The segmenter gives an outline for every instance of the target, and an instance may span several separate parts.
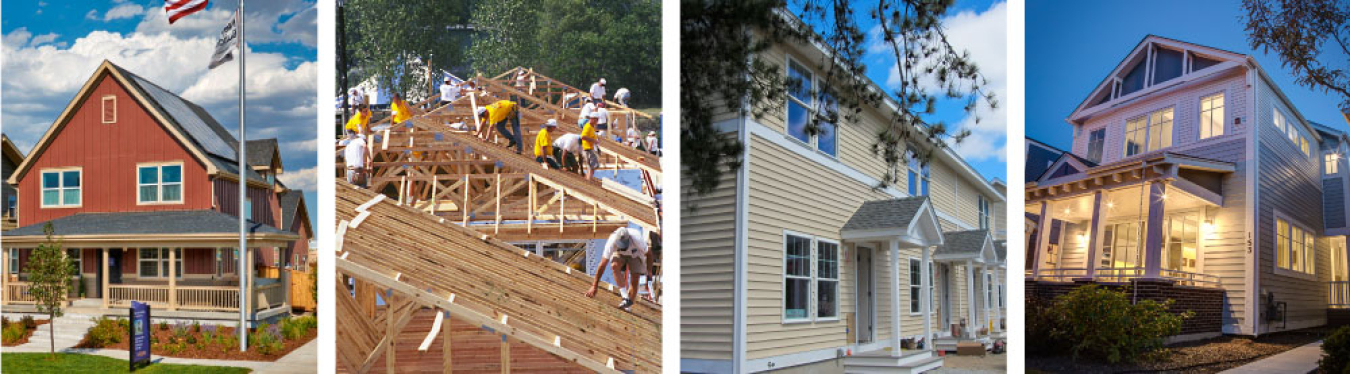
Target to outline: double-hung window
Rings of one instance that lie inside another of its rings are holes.
[[[784,304],[783,321],[788,322],[799,322],[815,320],[833,320],[839,317],[839,277],[841,255],[838,242],[826,239],[791,233],[784,233]]]
[[[1094,130],[1089,133],[1089,135],[1087,159],[1093,162],[1100,163],[1102,159],[1105,137],[1105,128],[1101,129]]]
[[[1201,98],[1200,113],[1200,139],[1204,139],[1216,136],[1220,136],[1224,134],[1224,96],[1222,92]]]
[[[138,203],[143,204],[152,203],[183,203],[182,172],[182,163],[174,164],[141,165],[137,167],[138,177]]]
[[[982,195],[977,195],[978,199],[979,229],[991,229],[990,218],[990,210],[988,200]]]
[[[1339,154],[1333,151],[1324,155],[1324,166],[1325,174],[1330,175],[1337,174],[1339,167]]]
[[[9,262],[9,270],[8,268],[10,274],[19,274],[20,270],[19,255],[19,249],[8,249]]]
[[[174,273],[177,278],[181,278],[183,269],[183,257],[180,249],[158,248],[140,248],[138,252],[139,268],[138,275],[143,278],[165,278],[169,273],[170,250],[174,251],[175,261],[175,269]]]
[[[80,249],[69,248],[65,250],[66,252],[66,257],[70,260],[71,268],[70,275],[78,275],[82,272],[81,253]]]
[[[1140,116],[1126,121],[1125,142],[1125,157],[1128,157],[1169,147],[1172,145],[1172,136],[1173,108],[1169,107]]]
[[[790,136],[830,156],[837,156],[837,99],[820,85],[812,71],[796,61],[788,59],[788,78],[797,85],[789,84],[787,103],[787,130]],[[807,129],[814,118],[819,127],[814,134]]]
[[[922,312],[922,306],[921,302],[923,285],[922,280],[923,276],[922,271],[922,264],[919,259],[909,258],[909,268],[910,314],[916,314]],[[930,261],[928,270],[930,293],[930,303],[933,303],[932,297],[934,297],[933,269],[933,265]]]
[[[1316,238],[1313,232],[1305,229],[1282,217],[1276,217],[1276,259],[1277,265],[1280,269],[1309,274],[1315,274],[1315,246]]]
[[[930,172],[929,165],[920,161],[916,153],[910,151],[908,158],[908,191],[911,196],[926,196],[929,194]]]
[[[82,170],[68,170],[41,171],[42,190],[41,188],[41,207],[80,207],[81,201]]]

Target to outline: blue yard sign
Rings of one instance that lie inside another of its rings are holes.
[[[151,347],[150,339],[151,335],[151,328],[150,309],[148,304],[133,301],[130,310],[131,314],[130,333],[131,338],[130,361],[130,368],[133,372],[139,363],[143,362],[148,364],[150,361]]]

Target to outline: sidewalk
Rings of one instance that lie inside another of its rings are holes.
[[[1278,372],[1287,373],[1308,373],[1317,370],[1319,360],[1322,354],[1321,347],[1323,341],[1319,341],[1292,349],[1242,366],[1221,372],[1221,374],[1274,373]]]

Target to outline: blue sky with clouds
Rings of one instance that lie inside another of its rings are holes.
[[[1146,0],[1125,2],[1087,1],[1076,2],[1031,0],[1026,7],[1026,136],[1065,149],[1071,146],[1072,128],[1065,120],[1072,111],[1125,57],[1147,35],[1152,34],[1253,56],[1304,116],[1310,120],[1350,132],[1336,105],[1338,100],[1328,94],[1295,84],[1290,70],[1283,67],[1277,56],[1252,50],[1249,46],[1243,20],[1245,13],[1237,0],[1193,2]],[[1338,53],[1321,56],[1328,61],[1350,61],[1350,56]]]
[[[0,4],[0,32],[3,36],[3,52],[0,116],[6,134],[25,152],[30,150],[104,58],[206,108],[216,120],[234,134],[238,123],[238,65],[233,61],[211,71],[206,67],[221,29],[232,15],[239,2],[228,0],[211,1],[208,8],[168,25],[162,0],[48,1],[11,1]],[[285,171],[281,178],[289,187],[303,190],[314,218],[316,174],[316,155],[317,23],[317,11],[313,0],[272,0],[246,2],[248,102],[248,139],[279,138]]]
[[[1000,103],[1006,102],[1007,92],[1006,56],[1007,5],[1004,1],[982,0],[958,0],[944,18],[943,24],[950,43],[958,49],[969,51],[974,61],[990,81],[989,88],[997,93]],[[1005,107],[1000,107],[991,111],[986,108],[978,109],[982,120],[977,124],[972,116],[963,110],[966,100],[943,99],[937,107],[936,113],[925,118],[930,122],[945,122],[952,130],[969,129],[973,134],[960,144],[953,144],[952,148],[986,179],[998,178],[1006,181],[1007,125]],[[879,85],[892,90],[899,85],[894,76],[896,69],[896,60],[890,48],[880,36],[878,23],[869,17],[867,12],[874,4],[869,4],[854,11],[861,29],[868,31],[866,42],[868,51],[863,61],[867,66],[866,75]]]

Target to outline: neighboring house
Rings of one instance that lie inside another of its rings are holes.
[[[1006,228],[996,227],[1004,196],[949,148],[936,149],[928,166],[915,162],[899,171],[900,178],[893,187],[876,188],[887,173],[885,161],[871,152],[874,137],[899,109],[894,101],[884,101],[880,107],[866,107],[856,121],[824,125],[824,132],[811,136],[804,129],[807,118],[816,114],[826,50],[810,42],[781,42],[764,52],[763,59],[779,65],[787,76],[800,78],[806,87],[784,98],[785,102],[746,104],[777,109],[760,118],[729,109],[714,119],[715,126],[745,144],[740,170],[724,173],[717,190],[682,204],[681,371],[714,373],[755,372],[781,369],[838,371],[842,369],[920,371],[940,366],[943,359],[932,352],[935,338],[940,349],[964,339],[987,342],[1001,334],[1001,309],[988,307],[1003,278],[992,275],[1004,266],[994,247]],[[924,349],[898,349],[912,339],[925,341]]]
[[[18,196],[17,189],[13,186],[6,183],[0,186],[0,203],[3,203],[3,213],[0,217],[0,231],[6,231],[17,227]],[[3,177],[7,179],[24,159],[24,155],[11,141],[7,135],[1,134],[3,146]]]
[[[32,307],[23,269],[32,249],[44,243],[43,226],[51,224],[75,265],[85,303],[76,300],[76,306],[96,308],[89,313],[122,314],[131,301],[146,302],[158,310],[155,317],[238,320],[241,274],[251,275],[244,278],[252,323],[288,313],[287,296],[290,279],[284,275],[269,277],[254,272],[252,260],[244,271],[236,270],[239,243],[237,141],[202,108],[107,61],[102,63],[7,181],[20,191],[18,229],[3,233],[5,271],[18,279],[6,284],[3,301],[8,312]],[[308,238],[276,227],[281,223],[277,184],[256,170],[242,170],[247,181],[249,252],[256,253],[259,248],[286,248]]]
[[[1346,282],[1347,186],[1346,132],[1309,122],[1251,56],[1156,36],[1146,36],[1067,118],[1074,135],[1071,151],[1066,152],[1028,138],[1025,193],[1027,218],[1026,283],[1028,297],[1047,298],[1084,284],[1103,284],[1113,287],[1133,286],[1136,299],[1175,299],[1174,311],[1196,310],[1196,316],[1186,321],[1176,341],[1225,334],[1253,335],[1325,325],[1330,307],[1345,307]]]

